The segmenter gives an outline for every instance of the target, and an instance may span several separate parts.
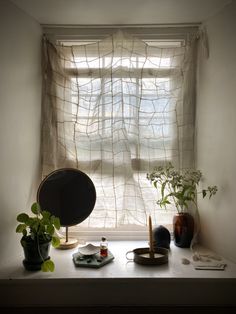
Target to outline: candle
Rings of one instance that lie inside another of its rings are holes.
[[[149,217],[149,240],[150,254],[150,258],[154,258],[153,242],[152,226],[152,220],[150,214]]]

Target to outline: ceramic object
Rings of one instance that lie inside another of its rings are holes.
[[[168,249],[170,248],[171,236],[169,230],[165,227],[161,225],[159,226],[158,226],[153,229],[153,233],[154,247],[162,247]]]
[[[194,231],[194,220],[192,216],[188,213],[179,213],[181,214],[176,214],[173,218],[173,228],[174,242],[176,246],[183,248],[189,248],[193,237]]]
[[[78,248],[78,252],[82,254],[83,255],[93,255],[99,252],[100,251],[100,247],[99,246],[95,246],[92,244],[87,244],[86,246],[80,247]]]
[[[29,236],[27,237],[22,237],[21,242],[24,251],[24,255],[25,259],[23,260],[23,264],[26,270],[30,270],[34,271],[35,270],[41,270],[41,266],[43,262],[44,261],[50,259],[49,254],[50,247],[51,243],[51,240],[45,241],[33,241]]]

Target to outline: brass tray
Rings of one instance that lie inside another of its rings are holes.
[[[137,248],[131,251],[128,251],[126,254],[126,258],[129,260],[133,261],[138,264],[145,265],[161,265],[167,263],[168,263],[168,258],[169,250],[165,248],[158,247],[154,249],[154,254],[152,255],[150,255],[150,249],[148,248]],[[131,253],[133,253],[133,259],[129,258],[128,257],[127,255]]]

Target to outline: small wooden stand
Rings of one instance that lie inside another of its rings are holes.
[[[65,238],[61,238],[60,240],[60,244],[58,248],[58,249],[62,249],[63,250],[75,248],[78,245],[79,241],[75,238],[69,238],[68,235],[68,228],[66,225],[66,236]]]

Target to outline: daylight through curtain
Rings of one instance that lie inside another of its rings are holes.
[[[93,180],[97,194],[96,206],[89,218],[83,224],[84,226],[114,228],[124,225],[146,225],[146,213],[151,213],[155,224],[160,220],[156,203],[157,193],[146,178],[146,173],[152,171],[154,167],[169,160],[178,168],[193,167],[193,144],[195,77],[195,40],[182,47],[171,47],[161,48],[150,46],[139,39],[119,31],[107,38],[91,44],[70,46],[55,45],[44,39],[44,91],[42,137],[43,159],[43,176],[56,169],[64,167],[75,167],[85,172]]]

